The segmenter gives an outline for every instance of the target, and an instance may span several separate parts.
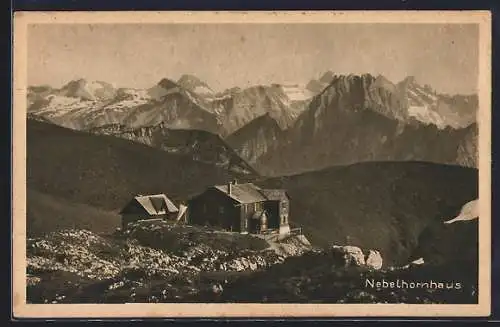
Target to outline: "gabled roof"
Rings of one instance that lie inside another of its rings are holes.
[[[251,183],[245,183],[241,184],[231,184],[231,194],[228,194],[228,185],[217,185],[213,187],[240,203],[251,203],[265,201],[266,199],[260,191],[259,187]]]
[[[217,185],[213,187],[240,203],[251,203],[264,201],[269,200],[287,200],[288,198],[285,190],[281,189],[262,189],[254,184],[252,183],[245,183],[241,184],[231,184],[231,194],[228,194],[228,185]]]
[[[156,194],[152,195],[142,195],[134,197],[134,200],[138,202],[146,211],[149,215],[157,215],[164,214],[168,212],[170,213],[174,213],[178,212],[178,209],[172,202],[165,194]]]
[[[279,201],[284,200],[288,200],[288,196],[285,190],[281,189],[262,189],[260,190],[268,200],[274,200]]]

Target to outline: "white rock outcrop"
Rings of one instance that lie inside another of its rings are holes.
[[[377,270],[381,269],[383,265],[383,260],[381,255],[379,251],[370,249],[365,261],[367,267]]]
[[[365,257],[363,252],[359,247],[353,246],[339,246],[335,245],[331,248],[334,253],[342,255],[344,262],[346,266],[352,265],[361,267],[365,265]]]
[[[366,267],[372,269],[378,270],[382,268],[383,264],[383,259],[379,251],[370,249],[366,255],[360,247],[348,245],[344,246],[335,245],[331,247],[332,254],[342,259],[345,266],[349,266]]]

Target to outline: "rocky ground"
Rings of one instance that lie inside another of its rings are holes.
[[[294,236],[284,240],[271,242],[263,238],[192,226],[176,226],[163,222],[135,225],[123,232],[119,231],[111,235],[100,235],[84,230],[67,230],[48,234],[41,238],[29,239],[27,245],[27,297],[29,303],[115,303],[136,302],[145,303],[168,302],[288,302],[369,303],[473,303],[477,301],[476,274],[458,267],[413,264],[402,268],[388,267],[383,261],[382,255],[376,250],[363,250],[355,246],[343,246],[335,245],[321,249],[312,247],[304,236]],[[423,288],[371,287],[369,283],[403,281],[420,281],[449,282],[433,289]]]
[[[261,238],[245,235],[189,226],[174,226],[167,223],[161,223],[136,225],[123,232],[117,232],[112,235],[99,235],[86,230],[66,230],[52,233],[40,238],[29,239],[27,243],[27,283],[28,301],[34,303],[114,302],[169,302],[192,301],[201,290],[217,291],[229,280],[252,271],[264,270],[273,265],[283,262],[287,256],[298,255],[311,248],[292,238],[279,244],[270,243]]]
[[[473,270],[473,265],[460,266],[449,263],[445,265],[434,265],[422,263],[410,264],[400,268],[388,267],[377,269],[371,265],[375,258],[363,261],[363,257],[351,255],[357,253],[345,249],[354,247],[342,247],[342,252],[336,247],[319,251],[311,251],[301,256],[287,258],[283,264],[274,266],[267,270],[243,277],[225,288],[223,294],[216,300],[222,302],[295,303],[369,303],[452,304],[470,304],[477,303],[477,274]]]

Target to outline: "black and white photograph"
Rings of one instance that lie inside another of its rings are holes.
[[[386,22],[373,13],[348,20],[349,14],[314,17],[314,13],[281,15],[248,13],[214,14],[169,15],[170,19],[139,19],[144,12],[122,19],[92,19],[92,12],[79,18],[69,13],[21,15],[15,64],[19,65],[13,129],[22,135],[13,139],[19,143],[13,199],[21,201],[14,213],[14,236],[22,237],[16,274],[23,305],[46,305],[47,309],[62,304],[142,304],[144,314],[150,304],[202,304],[317,305],[332,305],[336,308],[357,304],[360,314],[367,315],[386,305],[404,305],[411,316],[413,305],[446,306],[454,314],[466,313],[445,305],[487,306],[480,298],[489,294],[490,154],[489,13],[480,12],[451,13],[426,20],[424,13],[407,16],[389,15]],[[431,312],[421,306],[417,315]]]

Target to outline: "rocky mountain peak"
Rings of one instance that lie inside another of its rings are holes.
[[[400,82],[397,84],[403,87],[407,87],[414,86],[418,85],[416,78],[413,76],[408,76]]]
[[[116,90],[112,84],[101,81],[90,81],[84,78],[79,78],[71,81],[65,85],[58,91],[59,95],[74,98],[80,98],[83,100],[88,100],[92,101],[101,100],[108,100],[112,98],[116,95]]]
[[[186,89],[197,94],[205,97],[209,97],[213,96],[215,92],[209,87],[207,83],[204,82],[197,77],[193,75],[189,74],[183,74],[176,83],[185,89]]]
[[[157,84],[157,86],[159,86],[167,90],[173,88],[180,86],[175,82],[173,80],[166,78],[162,78]]]
[[[195,86],[202,85],[206,85],[206,83],[202,82],[199,78],[191,74],[184,74],[178,79],[177,83],[182,86],[184,87],[191,88],[188,86]]]
[[[331,71],[327,71],[320,77],[319,81],[323,83],[330,83],[333,79],[335,76],[335,74]]]

